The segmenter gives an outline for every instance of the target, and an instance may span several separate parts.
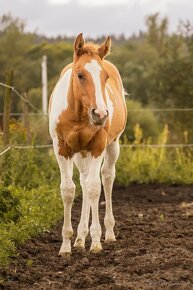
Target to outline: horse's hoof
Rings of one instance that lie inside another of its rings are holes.
[[[107,231],[105,235],[105,243],[111,243],[116,241],[116,237],[115,236],[114,231]]]
[[[71,257],[71,252],[61,252],[61,250],[58,254],[58,256],[60,256],[64,258],[65,259],[70,259]]]
[[[96,254],[94,253],[98,253],[102,251],[102,246],[99,244],[94,244],[96,245],[91,245],[90,252]]]
[[[80,239],[76,239],[74,243],[74,248],[78,249],[76,250],[84,251],[85,249],[85,245],[84,241]]]
[[[116,242],[116,238],[106,238],[105,241],[105,243],[109,243],[107,244],[112,243]]]

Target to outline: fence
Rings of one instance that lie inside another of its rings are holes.
[[[12,86],[7,84],[3,83],[0,82],[0,86],[4,87],[15,93],[18,98],[27,106],[24,108],[24,112],[19,113],[9,112],[9,116],[26,116],[26,112],[27,113],[28,116],[43,116],[47,115],[42,112],[27,99],[26,94],[22,94]],[[143,148],[163,148],[161,147],[168,148],[189,148],[193,147],[193,144],[189,143],[187,144],[123,144],[119,145],[123,148],[125,147],[136,148],[138,147]],[[52,144],[26,145],[13,145],[7,144],[2,152],[0,152],[0,157],[7,153],[9,150],[14,149],[22,150],[29,149],[40,149],[52,148]],[[129,109],[128,112],[143,112],[147,111],[158,112],[193,112],[193,108],[164,108],[166,109],[160,108],[145,108],[143,109]],[[28,108],[28,107],[32,108],[35,112],[30,112],[26,111],[26,107]],[[4,116],[6,114],[4,113],[0,113],[0,116]],[[28,124],[26,129],[29,130],[29,126]]]
[[[133,148],[189,148],[193,147],[193,144],[120,144],[121,149],[122,148],[126,147]],[[2,156],[7,152],[13,148],[14,149],[44,149],[51,148],[54,146],[51,144],[45,144],[41,145],[42,144],[38,145],[31,146],[25,145],[10,145],[5,148],[1,153],[0,151],[0,157]]]

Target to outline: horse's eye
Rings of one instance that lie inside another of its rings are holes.
[[[79,80],[83,80],[83,74],[79,72],[77,75],[79,79]]]

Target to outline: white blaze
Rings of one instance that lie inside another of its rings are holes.
[[[97,109],[106,113],[107,108],[106,107],[103,97],[102,91],[101,88],[100,73],[102,70],[101,66],[100,66],[96,60],[92,59],[91,62],[87,63],[86,62],[85,68],[91,75],[94,83],[95,89],[95,94]]]

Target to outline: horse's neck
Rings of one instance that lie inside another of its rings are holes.
[[[68,92],[68,106],[71,111],[73,115],[74,120],[80,122],[83,120],[87,120],[88,118],[88,114],[84,109],[81,102],[76,99],[74,90],[73,85],[73,72],[72,74],[70,84]]]

